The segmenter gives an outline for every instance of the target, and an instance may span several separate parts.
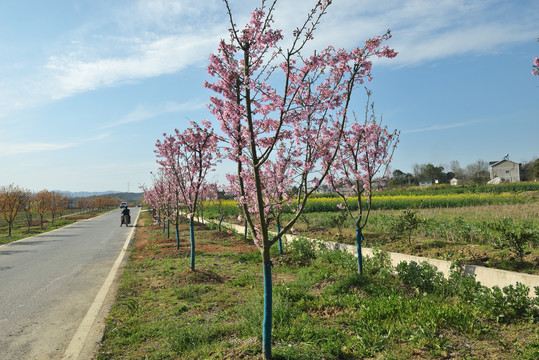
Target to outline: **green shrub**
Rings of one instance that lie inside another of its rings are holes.
[[[476,297],[475,302],[480,308],[494,320],[501,323],[514,323],[519,320],[527,320],[535,323],[539,318],[539,310],[537,306],[539,302],[538,298],[532,298],[528,297],[529,291],[528,287],[521,283],[517,283],[516,286],[510,285],[500,289],[497,285],[490,289],[485,287],[482,292]]]
[[[539,232],[536,226],[529,221],[519,225],[515,224],[511,217],[505,217],[491,225],[496,230],[500,232],[500,237],[497,242],[494,243],[496,247],[501,247],[499,248],[507,247],[522,261],[525,254],[525,248],[527,244],[530,247],[536,247],[539,242]]]
[[[349,217],[348,213],[344,211],[340,211],[339,213],[330,217],[329,226],[332,227],[336,227],[337,229],[339,238],[342,237],[343,233],[343,228],[346,221]]]
[[[374,250],[373,257],[364,257],[364,274],[371,276],[376,276],[380,277],[384,281],[389,280],[392,276],[393,269],[389,255],[387,252]]]
[[[398,279],[407,285],[415,289],[419,293],[432,293],[439,292],[444,282],[444,278],[441,272],[437,271],[436,267],[426,262],[419,264],[414,261],[408,263],[404,261],[399,263],[396,268]]]
[[[410,245],[412,245],[411,238],[413,232],[417,230],[423,221],[417,216],[417,212],[413,210],[403,210],[399,217],[398,217],[393,225],[392,231],[396,236],[403,235],[407,237]]]
[[[357,271],[357,258],[352,254],[345,250],[332,250],[322,246],[318,254],[318,259],[320,259],[320,262],[330,264],[338,268],[350,271]]]
[[[467,303],[472,303],[484,290],[486,288],[475,279],[475,275],[468,275],[464,273],[464,268],[460,265],[456,264],[452,264],[448,279],[445,283],[445,295],[450,296],[457,297]]]
[[[317,247],[316,243],[304,238],[298,238],[290,242],[287,246],[288,253],[289,259],[292,263],[307,265],[311,263],[311,261],[317,258]]]

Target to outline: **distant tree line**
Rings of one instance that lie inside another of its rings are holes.
[[[12,185],[0,187],[0,216],[8,225],[8,236],[11,236],[14,223],[19,214],[24,213],[28,230],[29,231],[34,219],[39,216],[40,222],[40,226],[43,230],[44,224],[44,218],[46,214],[50,214],[53,226],[56,218],[62,217],[65,210],[69,207],[71,200],[68,196],[53,191],[43,190],[36,192],[11,184]],[[84,210],[97,210],[112,206],[118,205],[118,199],[101,196],[98,197],[77,199],[77,208]]]
[[[424,164],[414,164],[412,167],[412,173],[405,173],[399,169],[393,170],[388,186],[407,186],[417,185],[423,181],[433,181],[431,183],[448,184],[452,178],[457,178],[461,184],[484,184],[490,180],[489,165],[485,160],[479,160],[462,168],[457,160],[452,160],[449,165],[448,171],[441,165],[436,166],[430,163]],[[533,181],[539,178],[539,159],[536,159],[522,164],[522,181]]]

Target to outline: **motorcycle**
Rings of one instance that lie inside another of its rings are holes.
[[[120,227],[121,226],[124,224],[125,224],[127,228],[128,227],[130,223],[130,215],[128,214],[122,214],[121,217],[121,223]]]

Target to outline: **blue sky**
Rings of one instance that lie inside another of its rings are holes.
[[[151,184],[150,171],[155,170],[155,142],[163,133],[187,127],[190,120],[212,119],[206,107],[211,92],[203,87],[209,54],[216,50],[219,39],[227,37],[228,20],[222,0],[188,0],[1,0],[0,8],[0,186],[12,183],[33,190],[107,191],[137,191],[140,184]],[[391,168],[410,172],[414,163],[429,163],[448,166],[451,160],[458,160],[462,167],[481,159],[486,161],[499,160],[507,153],[512,161],[527,162],[539,156],[539,78],[531,75],[532,59],[539,56],[539,2],[534,0],[503,1],[499,0],[334,0],[316,35],[311,50],[331,45],[350,48],[390,28],[393,36],[388,44],[400,53],[395,59],[374,62],[372,88],[376,111],[389,127],[401,130],[401,138]],[[275,17],[275,27],[284,29],[285,38],[298,25],[314,1],[279,0]],[[243,25],[259,1],[231,0],[236,23]],[[364,90],[355,92],[354,105],[360,115],[365,102]],[[212,177],[221,180],[229,167],[224,163]]]

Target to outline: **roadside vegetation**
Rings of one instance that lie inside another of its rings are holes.
[[[412,358],[431,359],[463,358],[472,359],[536,359],[539,351],[538,302],[527,297],[528,289],[524,286],[488,289],[478,284],[473,277],[463,277],[457,265],[449,279],[445,279],[428,264],[402,263],[393,269],[382,251],[373,258],[365,258],[363,275],[358,274],[355,257],[343,252],[326,250],[301,239],[285,247],[281,256],[275,248],[273,255],[274,286],[273,359],[356,359],[363,358],[408,359]],[[107,320],[103,343],[97,359],[262,359],[261,336],[263,293],[260,253],[250,240],[244,240],[242,235],[197,224],[197,271],[190,270],[189,227],[187,220],[180,225],[180,250],[176,249],[175,239],[168,237],[163,227],[156,224],[146,211],[140,217],[131,255],[124,272],[116,301]]]
[[[377,193],[373,198],[373,209],[377,207],[377,200],[396,206],[374,210],[370,213],[368,225],[363,229],[364,240],[362,245],[381,250],[421,256],[534,274],[539,275],[539,204],[538,199],[539,185],[533,183],[501,184],[503,185],[412,188],[400,191],[385,191]],[[356,232],[354,223],[337,206],[341,199],[325,194],[309,200],[306,211],[295,225],[294,230],[297,234],[306,237],[351,244],[355,244]],[[218,220],[222,212],[225,221],[240,224],[237,219],[238,210],[234,200],[222,200],[220,204],[206,205],[204,215]],[[280,216],[285,219],[294,215],[286,212]]]
[[[9,186],[0,188],[0,245],[59,228],[79,220],[90,218],[116,207],[119,203],[118,199],[101,196],[90,198],[78,198],[76,204],[67,197],[61,194],[44,190],[34,193],[14,185]]]

